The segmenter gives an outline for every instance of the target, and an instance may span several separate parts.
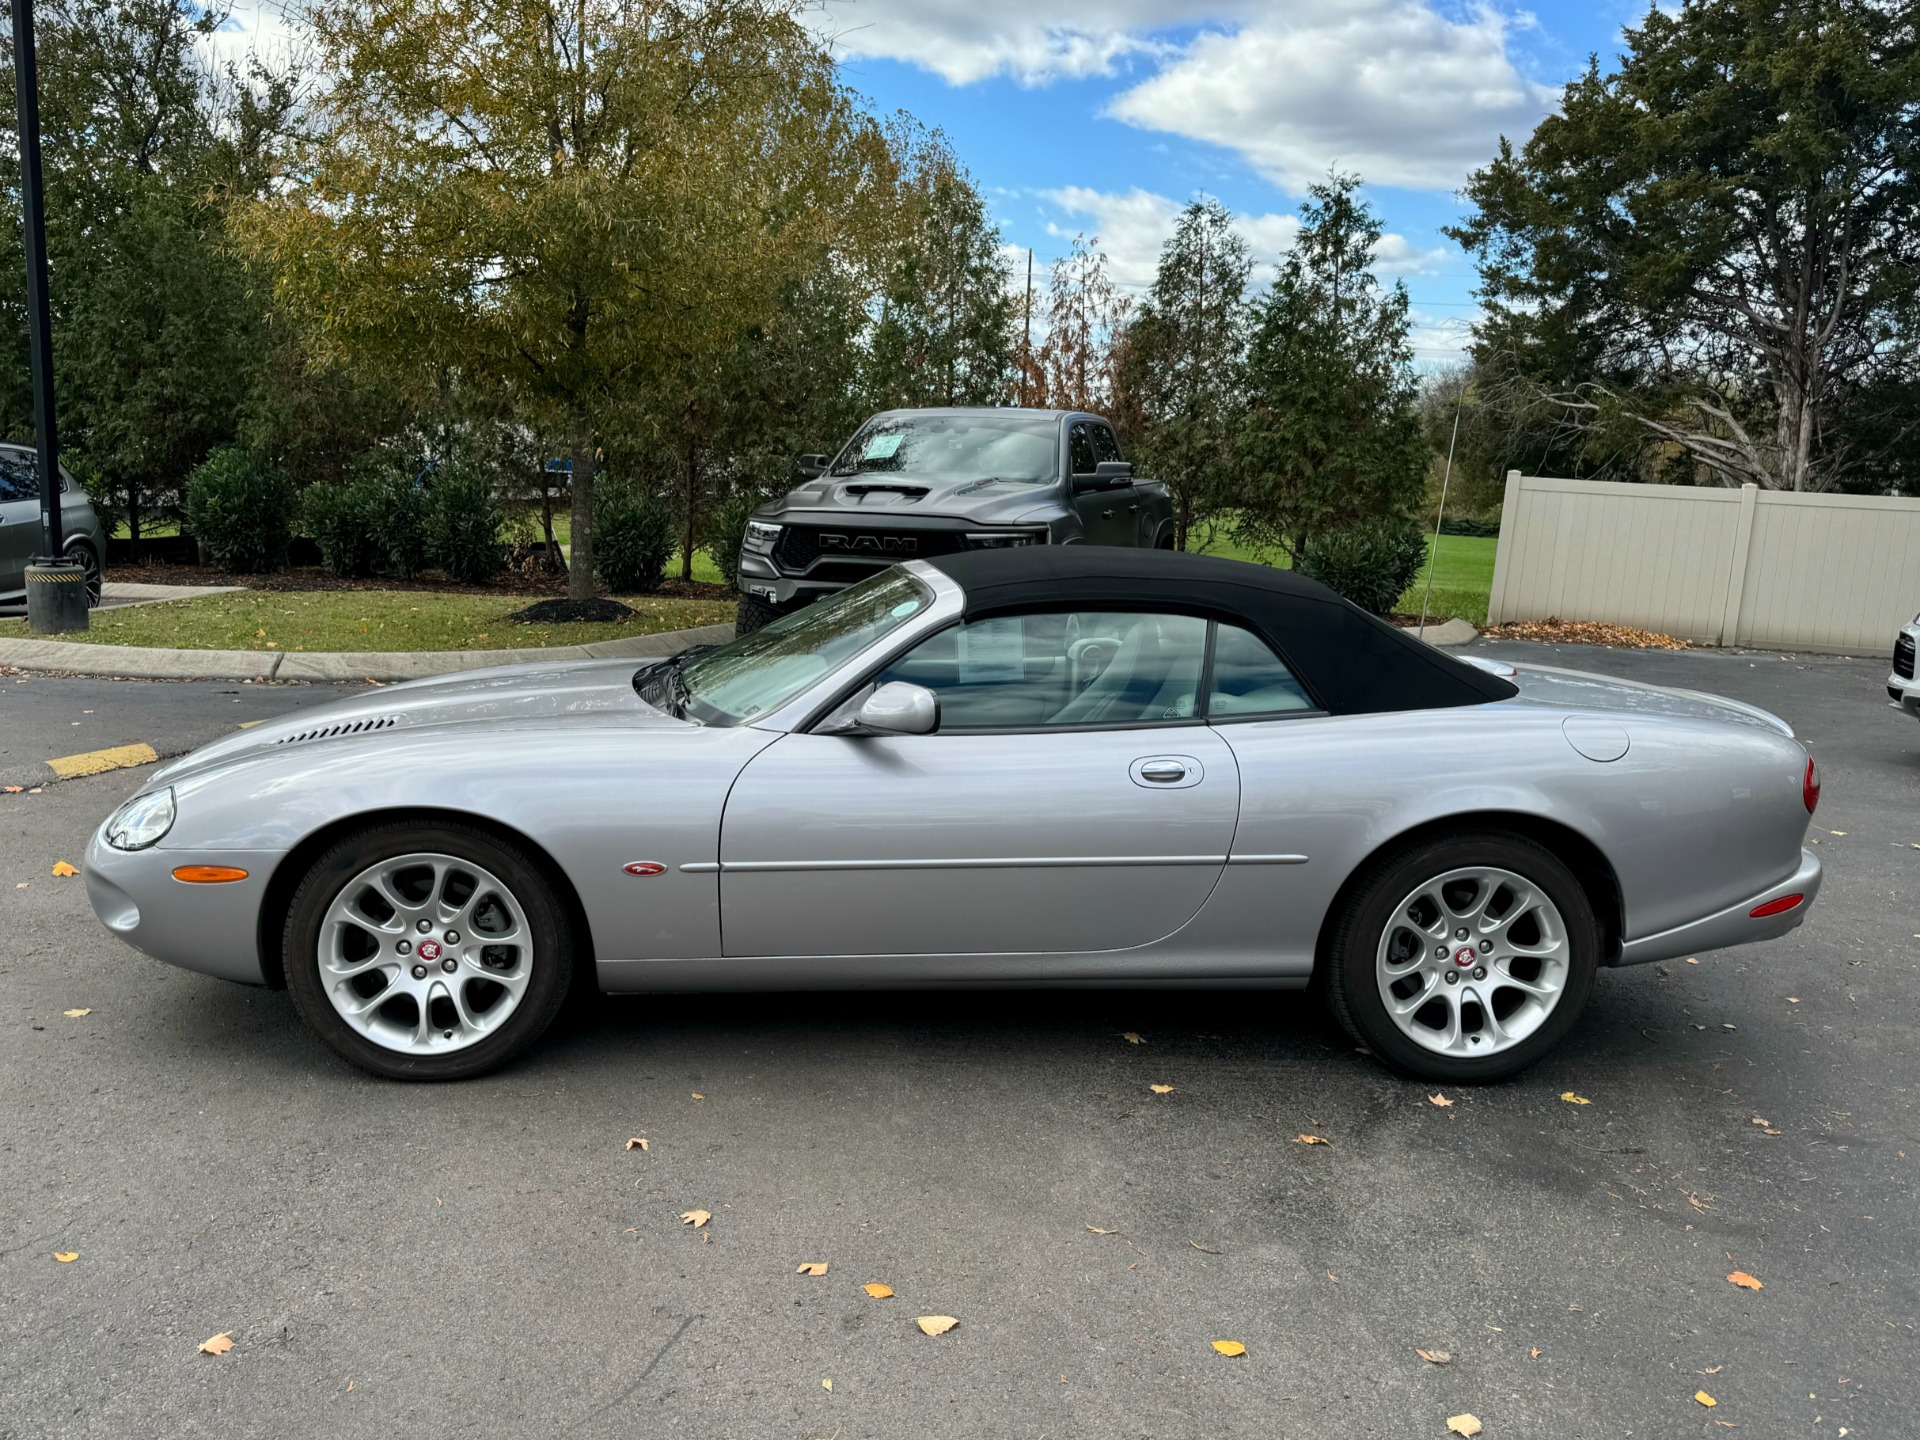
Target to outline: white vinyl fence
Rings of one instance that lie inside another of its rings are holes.
[[[1920,611],[1920,500],[1760,491],[1752,485],[1732,490],[1527,477],[1508,472],[1489,611],[1491,622],[1552,618],[1627,624],[1703,643],[1836,653],[1871,652],[1890,648],[1896,632]]]

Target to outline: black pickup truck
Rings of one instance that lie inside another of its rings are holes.
[[[1174,529],[1171,500],[1164,484],[1136,477],[1106,419],[1088,413],[1007,408],[889,410],[871,417],[836,455],[801,456],[799,467],[806,483],[757,510],[747,524],[738,566],[740,634],[898,562],[970,549],[1042,544],[1104,544],[1146,548],[1172,548]]]

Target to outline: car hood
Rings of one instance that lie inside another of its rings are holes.
[[[930,520],[955,518],[1006,524],[1060,507],[1057,482],[1034,483],[961,477],[881,474],[818,480],[802,486],[759,510],[756,517],[771,521],[843,521],[868,525],[890,525],[923,517]]]
[[[617,724],[642,728],[683,728],[688,724],[655,708],[638,697],[632,682],[635,672],[659,661],[626,659],[542,662],[469,671],[381,687],[339,702],[294,712],[204,746],[158,771],[152,784],[169,783],[231,761],[269,751],[371,742],[378,736],[459,726],[545,724]]]
[[[1690,719],[1704,719],[1750,725],[1790,737],[1795,733],[1786,721],[1768,711],[1732,699],[1703,692],[1615,679],[1587,672],[1528,664],[1493,666],[1476,657],[1473,662],[1507,676],[1521,691],[1515,703],[1549,706],[1558,709],[1619,712]]]

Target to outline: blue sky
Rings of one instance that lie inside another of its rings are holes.
[[[1644,0],[1546,0],[1527,9],[1434,0],[827,0],[822,23],[843,58],[845,78],[884,112],[900,107],[943,129],[989,195],[1008,242],[1035,251],[1036,282],[1075,231],[1098,233],[1122,283],[1144,284],[1177,205],[1202,192],[1217,197],[1243,219],[1256,259],[1270,262],[1286,243],[1305,184],[1332,164],[1361,173],[1390,233],[1380,269],[1406,281],[1414,301],[1418,359],[1430,367],[1457,355],[1473,312],[1471,264],[1439,229],[1460,213],[1456,195],[1471,168],[1490,156],[1501,133],[1521,140],[1596,50],[1606,68],[1619,49],[1622,28],[1645,13]]]

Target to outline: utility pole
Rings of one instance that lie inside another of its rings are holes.
[[[42,527],[42,552],[26,569],[29,630],[37,634],[87,629],[88,619],[85,568],[63,558],[62,501],[53,377],[36,60],[32,0],[13,0],[13,24],[30,370],[35,420]]]
[[[1027,402],[1027,388],[1031,365],[1031,352],[1030,348],[1031,326],[1033,251],[1030,246],[1027,255],[1022,357],[1019,390],[1019,405],[1024,408]]]

